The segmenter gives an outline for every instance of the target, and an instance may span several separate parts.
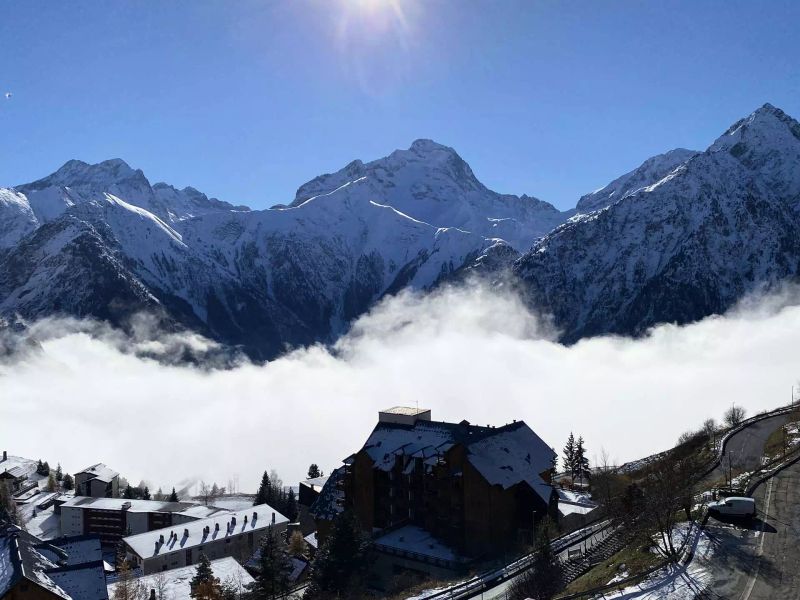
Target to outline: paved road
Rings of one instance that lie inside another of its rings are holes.
[[[754,470],[761,465],[761,460],[764,445],[771,433],[787,420],[787,415],[777,415],[757,422],[732,435],[727,444],[722,462],[705,480],[709,482],[720,479],[725,476],[728,465],[727,456],[732,457],[733,468],[748,471]]]
[[[740,600],[800,599],[800,463],[795,463],[761,486],[754,495],[759,511],[758,519],[749,527],[737,524],[723,523],[710,519],[707,529],[716,545],[713,563],[713,583],[711,589],[713,597]]]

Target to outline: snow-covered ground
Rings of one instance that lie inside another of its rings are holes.
[[[137,578],[145,586],[146,590],[155,589],[163,589],[163,597],[169,600],[190,600],[190,583],[197,570],[197,566],[187,566]],[[243,592],[248,584],[253,582],[253,579],[236,560],[230,557],[211,561],[213,573],[224,584],[229,584],[235,587],[238,592]],[[108,596],[113,597],[117,583],[108,584]]]
[[[234,495],[226,496],[214,499],[211,505],[215,507],[222,508],[233,511],[243,510],[253,506],[254,496],[250,495],[244,495],[240,494],[238,495]]]
[[[655,572],[642,581],[618,591],[608,592],[595,596],[595,600],[616,598],[651,600],[683,600],[694,597],[709,585],[711,578],[711,572],[709,564],[713,557],[714,549],[711,539],[704,530],[695,529],[691,532],[692,538],[690,545],[695,555],[689,564],[670,565]],[[677,542],[689,533],[688,523],[677,529],[674,537]],[[622,578],[618,577],[608,583]]]

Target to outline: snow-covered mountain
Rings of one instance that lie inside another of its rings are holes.
[[[800,124],[768,103],[730,128],[704,152],[689,156],[684,152],[663,169],[654,169],[655,182],[637,181],[625,176],[599,192],[582,199],[585,208],[602,195],[602,210],[577,215],[537,242],[534,247],[514,264],[514,271],[532,304],[553,314],[567,341],[602,333],[639,334],[658,322],[684,323],[725,311],[748,292],[762,290],[798,275],[800,253]],[[621,198],[609,206],[607,189],[620,189]]]
[[[410,148],[369,164],[355,163],[336,174],[320,177],[302,186],[293,204],[257,212],[209,198],[192,188],[178,190],[165,184],[151,185],[142,172],[117,159],[93,165],[71,160],[46,179],[0,191],[0,315],[34,318],[55,314],[88,315],[121,323],[141,308],[159,312],[166,320],[196,329],[227,344],[241,345],[253,356],[264,359],[280,353],[286,346],[332,340],[381,297],[406,287],[429,288],[480,258],[490,248],[506,247],[507,263],[519,254],[495,234],[512,233],[528,245],[565,218],[550,205],[528,197],[502,196],[485,188],[453,150],[428,141],[417,141]]]
[[[424,290],[471,273],[494,275],[508,267],[534,307],[552,313],[567,342],[599,333],[639,334],[659,322],[686,322],[724,311],[745,294],[797,276],[800,254],[800,125],[777,108],[766,105],[730,128],[703,153],[679,149],[648,159],[640,167],[581,199],[574,210],[563,212],[533,197],[498,194],[484,187],[454,150],[426,139],[372,162],[353,161],[340,171],[315,178],[300,187],[293,202],[258,212],[212,199],[191,188],[179,190],[162,183],[151,185],[143,173],[116,159],[93,165],[73,160],[45,179],[0,191],[0,319],[35,318],[57,314],[92,316],[123,325],[131,314],[144,309],[161,315],[165,323],[191,328],[226,344],[242,346],[253,358],[270,358],[292,346],[333,340],[379,299],[409,286]]]
[[[291,206],[296,207],[313,198],[322,195],[364,198],[392,207],[399,211],[436,227],[455,227],[489,238],[500,238],[520,252],[527,250],[537,238],[547,233],[566,219],[567,215],[546,202],[526,195],[518,196],[493,192],[480,183],[469,166],[453,149],[429,140],[421,139],[415,141],[408,150],[397,150],[388,156],[365,164],[357,159],[336,173],[319,176],[300,187]]]

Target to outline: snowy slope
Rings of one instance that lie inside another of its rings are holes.
[[[657,155],[648,159],[634,170],[621,176],[602,188],[580,198],[576,207],[577,213],[587,213],[602,209],[637,191],[642,188],[653,184],[662,179],[680,165],[699,153],[695,151],[678,148],[663,154]]]
[[[704,152],[696,155],[657,182],[627,195],[605,210],[577,216],[538,242],[513,268],[531,303],[553,313],[567,341],[605,332],[636,334],[659,322],[686,323],[711,314],[722,313],[746,293],[766,288],[797,275],[800,258],[800,222],[797,211],[800,198],[800,125],[778,109],[767,104],[730,128]]]

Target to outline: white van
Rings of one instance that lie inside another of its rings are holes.
[[[729,497],[708,504],[708,510],[710,515],[715,516],[742,517],[754,517],[756,514],[756,507],[754,498],[744,497]]]

